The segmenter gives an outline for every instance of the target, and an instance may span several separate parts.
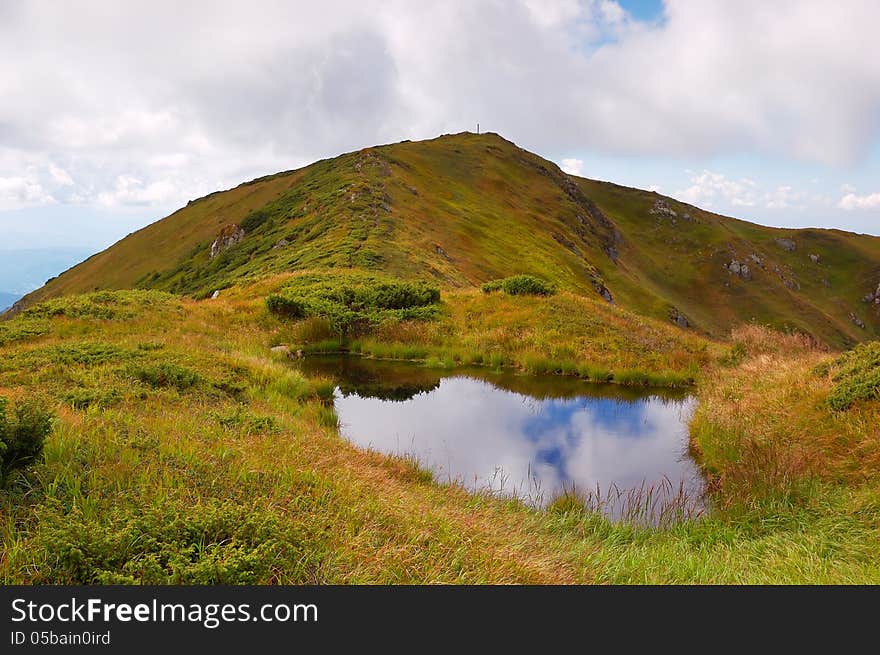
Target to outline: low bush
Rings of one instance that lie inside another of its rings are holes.
[[[838,411],[847,409],[857,401],[880,399],[880,342],[876,341],[860,345],[838,358],[830,367],[834,371],[832,379],[836,384],[828,395],[828,402],[831,408]]]
[[[28,400],[18,403],[12,417],[7,416],[7,401],[0,397],[0,482],[5,481],[11,472],[29,465],[42,453],[45,440],[51,430],[51,416],[43,404],[35,400]]]
[[[319,276],[311,276],[296,279],[278,294],[271,295],[266,299],[267,310],[282,318],[321,318],[332,332],[344,338],[365,334],[385,321],[402,320],[430,320],[436,317],[438,303],[440,299],[440,290],[423,283],[383,279],[373,276],[351,276],[340,280]]]
[[[164,362],[157,364],[148,364],[130,367],[128,371],[133,378],[154,388],[175,388],[182,392],[200,384],[203,380],[199,374],[183,366],[171,363]]]
[[[271,218],[271,214],[264,209],[263,209],[253,211],[249,214],[240,222],[239,227],[246,233],[251,233],[259,227],[267,222]]]
[[[501,290],[510,295],[551,295],[555,293],[555,286],[549,282],[535,276],[527,275],[516,275],[502,279],[490,281],[483,284],[481,288],[484,293],[491,293],[495,291]]]

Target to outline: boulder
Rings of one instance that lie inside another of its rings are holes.
[[[212,244],[210,250],[210,258],[212,259],[224,251],[240,242],[245,237],[245,231],[235,224],[230,224],[223,227],[215,240]]]
[[[667,203],[663,198],[657,200],[649,211],[649,214],[673,218],[679,216]]]
[[[670,320],[674,323],[679,327],[683,328],[687,328],[691,325],[688,320],[684,314],[680,312],[676,307],[672,307],[669,314]]]
[[[819,264],[820,262],[820,256],[817,254],[810,253],[812,254],[809,254],[809,259],[815,264]]]
[[[794,240],[787,238],[776,238],[775,243],[781,248],[789,252],[792,252],[796,250],[796,244]]]
[[[212,294],[210,298],[213,300],[217,299],[218,298],[220,294],[219,290],[215,290]]]
[[[751,280],[751,272],[749,267],[746,263],[741,263],[737,260],[731,260],[725,267],[729,273],[736,275],[745,280]]]

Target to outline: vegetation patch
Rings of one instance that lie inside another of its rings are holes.
[[[128,369],[129,375],[137,380],[154,388],[175,388],[179,391],[185,391],[201,384],[204,380],[198,373],[186,367],[176,364],[164,362],[160,363],[133,366]]]
[[[24,341],[46,334],[50,331],[50,325],[48,321],[42,320],[34,320],[20,319],[12,321],[0,323],[0,347],[13,343]]]
[[[65,296],[45,301],[25,310],[22,315],[30,317],[49,317],[88,318],[106,320],[131,320],[143,314],[145,310],[162,305],[167,305],[174,301],[174,295],[158,291],[130,290],[128,291],[103,291],[71,296]]]
[[[345,338],[368,333],[384,321],[431,320],[437,316],[440,297],[439,289],[420,282],[403,281],[364,275],[339,279],[322,276],[306,276],[298,278],[286,286],[280,293],[268,296],[266,303],[268,310],[279,317],[288,318],[319,318],[324,320],[333,332]]]
[[[517,275],[484,283],[481,288],[484,293],[490,293],[500,290],[509,295],[539,295],[544,296],[553,295],[556,291],[555,285],[541,278],[535,276],[522,274],[524,275]]]
[[[832,365],[833,373],[832,380],[836,383],[828,395],[828,402],[831,408],[838,411],[847,409],[858,401],[869,400],[877,400],[880,396],[880,342],[876,341],[860,345],[838,358]]]
[[[289,583],[310,581],[320,553],[304,536],[274,513],[253,502],[213,499],[194,505],[181,503],[117,504],[98,514],[84,512],[79,506],[68,512],[57,503],[42,507],[37,544],[47,555],[50,579],[71,584],[263,584],[272,582],[281,570]]]
[[[12,471],[22,468],[30,464],[41,454],[45,440],[51,429],[51,415],[41,403],[35,400],[30,400],[18,403],[11,417],[7,415],[7,400],[0,397],[0,483],[4,482]]]

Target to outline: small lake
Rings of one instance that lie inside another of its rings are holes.
[[[337,385],[334,403],[343,436],[361,447],[388,454],[412,456],[441,482],[456,482],[471,490],[517,497],[536,506],[544,505],[564,491],[575,490],[610,517],[646,520],[654,523],[702,514],[703,481],[687,450],[687,423],[695,401],[686,391],[636,388],[594,383],[557,376],[527,376],[481,368],[432,369],[414,364],[373,360],[350,356],[313,356],[298,361],[296,366],[306,374],[332,378]]]

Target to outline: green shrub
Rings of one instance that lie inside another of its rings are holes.
[[[267,309],[275,315],[286,318],[322,318],[334,333],[344,338],[368,333],[382,322],[392,320],[431,320],[436,317],[437,307],[440,297],[439,289],[417,282],[390,280],[372,276],[350,275],[340,280],[324,276],[304,276],[293,281],[279,294],[270,295],[266,301]]]
[[[173,304],[174,296],[160,291],[134,290],[125,291],[103,291],[57,298],[45,301],[23,311],[23,316],[51,318],[58,317],[110,320],[131,320],[143,314],[144,309]]]
[[[136,379],[154,388],[164,388],[171,387],[184,391],[200,384],[203,380],[199,374],[185,367],[175,364],[164,362],[163,363],[142,365],[129,368],[130,375]]]
[[[264,209],[263,209],[253,211],[249,214],[240,222],[239,227],[246,233],[250,233],[252,232],[265,223],[271,218],[271,214]]]
[[[831,366],[835,370],[832,379],[836,384],[828,395],[828,402],[831,408],[838,411],[847,409],[854,403],[861,400],[875,400],[880,399],[880,342],[875,341],[866,344],[862,344],[838,358]]]
[[[286,318],[301,318],[305,317],[305,307],[300,301],[274,294],[267,297],[266,301],[267,309],[274,314]]]
[[[503,280],[499,279],[488,281],[481,285],[481,289],[483,293],[490,293],[501,290],[502,281]]]
[[[481,288],[484,293],[490,293],[498,290],[502,290],[509,295],[551,295],[555,293],[555,286],[543,279],[529,275],[516,275],[499,280],[495,280],[484,283]]]
[[[63,400],[76,410],[82,410],[91,406],[95,406],[105,408],[120,400],[121,397],[118,391],[114,389],[103,391],[92,389],[75,389],[66,393]]]
[[[324,553],[321,537],[254,502],[212,499],[196,504],[183,504],[180,499],[167,499],[161,503],[115,504],[102,513],[85,512],[79,507],[68,509],[48,504],[41,508],[40,528],[35,537],[36,546],[46,553],[52,580],[70,584],[255,584],[272,582],[280,570],[284,572],[286,582],[299,583],[313,580]]]
[[[0,482],[6,479],[13,470],[20,469],[34,461],[42,452],[45,440],[51,429],[51,416],[43,404],[33,399],[19,403],[15,409],[13,418],[7,417],[7,401],[0,397]]]

